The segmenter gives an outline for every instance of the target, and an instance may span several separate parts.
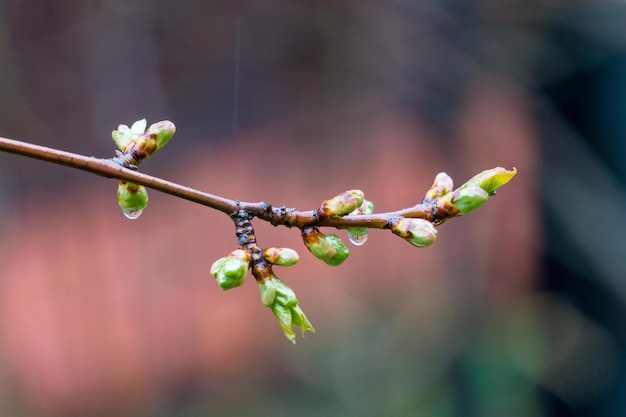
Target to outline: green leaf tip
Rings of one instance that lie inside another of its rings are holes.
[[[296,344],[296,336],[292,326],[300,327],[303,337],[306,331],[316,332],[315,330],[300,307],[294,291],[275,276],[269,277],[263,283],[259,283],[259,287],[261,291],[261,296],[263,304],[270,308],[280,324],[282,330],[284,334],[292,343]]]
[[[517,174],[517,169],[514,167],[511,171],[501,167],[497,167],[492,169],[486,170],[474,176],[459,188],[460,189],[473,186],[481,188],[490,195],[494,195],[496,189],[506,184]]]

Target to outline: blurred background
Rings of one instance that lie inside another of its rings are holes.
[[[151,190],[149,207],[137,221],[126,220],[116,203],[116,181],[0,152],[0,415],[5,416],[458,416],[469,417],[626,416],[626,105],[626,2],[615,0],[514,0],[156,1],[1,0],[0,7],[0,135],[88,155],[114,156],[110,130],[139,119],[175,121],[178,131],[168,147],[141,167],[144,172],[227,197],[307,209],[344,190],[359,187],[381,212],[407,207],[419,202],[439,171],[447,171],[459,185],[476,173],[495,166],[518,167],[518,176],[476,213],[441,225],[437,244],[420,250],[384,231],[374,231],[341,267],[331,268],[307,254],[297,232],[255,222],[259,245],[294,247],[302,254],[300,264],[275,271],[297,293],[302,307],[317,330],[291,346],[268,308],[261,305],[255,282],[223,293],[208,272],[213,262],[237,247],[232,222],[222,214]]]

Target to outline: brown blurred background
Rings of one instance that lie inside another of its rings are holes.
[[[441,226],[437,244],[419,251],[387,232],[374,231],[341,267],[331,268],[308,255],[296,231],[255,223],[260,245],[298,248],[302,262],[277,273],[295,292],[317,331],[291,346],[268,308],[263,307],[253,280],[237,290],[221,292],[208,272],[213,261],[236,248],[233,224],[220,213],[152,191],[148,208],[138,221],[126,220],[116,203],[114,181],[0,152],[0,416],[459,416],[463,417],[626,416],[626,341],[624,327],[626,296],[626,113],[624,103],[626,88],[626,3],[619,1],[426,0],[346,1],[136,1],[2,0],[0,7],[0,135],[88,155],[113,156],[110,130],[138,119],[174,121],[179,129],[171,144],[142,167],[142,171],[223,196],[309,209],[342,190],[360,187],[382,212],[416,204],[439,171],[447,171],[459,185],[478,171],[496,166],[517,167],[520,174],[479,211]]]

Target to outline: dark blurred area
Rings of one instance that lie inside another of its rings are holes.
[[[626,415],[626,33],[626,2],[615,0],[546,0],[230,1],[86,1],[2,0],[0,7],[0,135],[92,156],[114,156],[110,130],[145,117],[149,123],[168,118],[177,124],[177,133],[168,147],[140,168],[144,172],[227,197],[307,209],[346,189],[361,188],[379,211],[392,211],[419,202],[439,171],[449,172],[458,186],[477,172],[497,166],[519,169],[517,177],[476,213],[441,225],[437,244],[420,250],[383,231],[372,231],[364,247],[353,247],[347,263],[333,269],[309,256],[296,231],[255,223],[260,246],[290,246],[301,252],[300,264],[276,272],[295,292],[317,331],[290,345],[270,311],[262,305],[253,279],[241,288],[222,293],[208,272],[213,261],[237,248],[232,221],[216,212],[151,190],[149,207],[136,222],[125,219],[115,201],[116,182],[65,168],[0,152],[0,416],[308,416],[617,417]]]

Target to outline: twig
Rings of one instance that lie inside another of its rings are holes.
[[[89,172],[103,177],[117,179],[135,183],[168,194],[221,211],[229,216],[241,210],[245,211],[256,217],[269,222],[275,226],[279,225],[302,228],[308,226],[331,227],[341,229],[350,227],[387,228],[390,219],[398,217],[420,218],[432,221],[437,221],[437,211],[434,204],[418,204],[412,207],[397,211],[370,215],[361,215],[345,216],[340,218],[320,217],[315,210],[301,211],[292,208],[280,207],[274,207],[263,202],[255,203],[229,199],[201,191],[153,176],[141,173],[124,167],[110,159],[91,157],[12,139],[0,137],[0,150],[6,152],[57,164]]]
[[[286,337],[295,343],[295,334],[291,326],[301,327],[302,333],[315,330],[300,308],[294,292],[275,276],[272,265],[289,266],[297,262],[298,256],[294,250],[287,248],[263,248],[258,245],[252,221],[254,217],[270,222],[273,226],[299,227],[305,247],[317,258],[332,266],[340,265],[349,256],[349,250],[337,235],[326,235],[318,230],[320,226],[347,230],[352,243],[363,244],[369,228],[388,229],[418,248],[433,244],[437,235],[435,227],[449,218],[466,214],[485,203],[497,188],[507,183],[517,172],[496,168],[480,173],[454,191],[452,179],[446,173],[439,173],[420,204],[397,211],[373,214],[373,203],[367,201],[362,190],[349,190],[322,202],[317,209],[301,212],[294,208],[278,207],[262,202],[252,203],[220,197],[136,171],[138,165],[165,145],[175,132],[175,125],[169,121],[162,121],[152,125],[146,130],[146,120],[139,120],[130,127],[121,124],[111,135],[119,150],[114,157],[108,159],[85,156],[15,140],[0,137],[0,150],[82,170],[101,176],[121,180],[118,189],[118,203],[128,218],[136,218],[147,205],[147,187],[215,209],[228,215],[235,224],[239,248],[212,264],[211,273],[217,280],[220,287],[226,290],[243,284],[249,269],[259,285],[262,303],[271,309],[277,318]]]

